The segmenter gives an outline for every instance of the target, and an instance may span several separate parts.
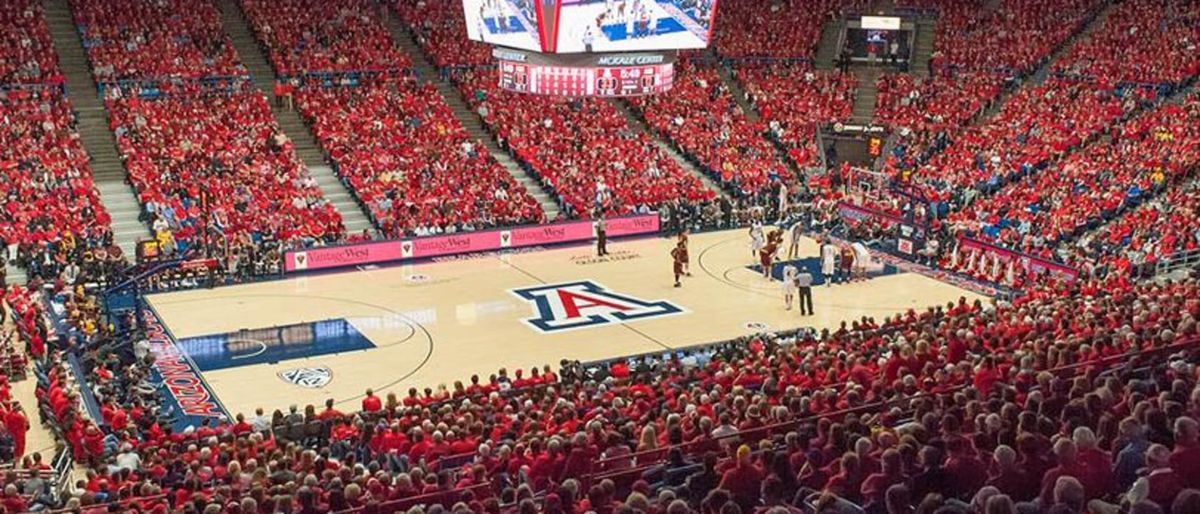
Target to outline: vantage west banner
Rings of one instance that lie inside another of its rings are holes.
[[[286,252],[284,260],[285,272],[301,272],[442,256],[536,246],[544,246],[587,241],[595,237],[594,222],[583,220],[552,224],[397,240],[393,240],[292,251]],[[657,212],[645,215],[629,216],[606,220],[608,238],[658,233],[660,229],[660,220]]]

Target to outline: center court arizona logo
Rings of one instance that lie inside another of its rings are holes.
[[[535,330],[546,333],[596,327],[675,315],[685,313],[685,309],[666,301],[648,301],[617,293],[593,281],[578,281],[510,290],[514,295],[531,303],[535,316],[522,321]]]

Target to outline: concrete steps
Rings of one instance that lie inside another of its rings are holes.
[[[857,123],[870,123],[874,117],[877,95],[877,79],[883,72],[883,68],[860,65],[854,65],[851,70],[858,78],[858,82],[852,112],[851,120]]]
[[[837,20],[827,21],[823,24],[821,36],[819,40],[813,60],[814,67],[819,70],[831,71],[836,67],[836,63],[839,53],[838,44],[840,40],[844,22],[841,18]]]
[[[151,236],[150,228],[139,220],[140,206],[132,188],[128,185],[122,159],[117,149],[115,137],[110,129],[107,115],[90,72],[90,66],[66,0],[44,0],[43,4],[54,46],[65,74],[69,96],[78,118],[77,130],[89,155],[93,178],[103,204],[111,216],[115,242],[130,259],[134,256],[137,240]]]
[[[492,158],[496,161],[538,202],[544,213],[547,220],[556,220],[562,213],[556,196],[543,186],[539,180],[524,171],[509,153],[497,143],[495,136],[486,130],[480,117],[467,105],[459,91],[447,80],[442,78],[438,70],[428,60],[412,34],[397,17],[389,13],[383,19],[398,46],[410,56],[420,81],[433,84],[471,138],[486,149]]]
[[[645,123],[644,119],[637,115],[627,102],[613,99],[611,103],[626,119],[629,126],[633,129],[644,133],[653,141],[655,145],[684,169],[700,180],[703,185],[708,189],[727,199],[731,198],[721,186],[700,170],[697,166],[674,147],[663,140]]]
[[[749,121],[756,123],[760,118],[759,114],[747,98],[746,93],[730,68],[720,64],[716,69],[719,75],[732,97],[739,106]]]
[[[929,63],[935,50],[934,44],[937,27],[937,20],[930,18],[922,18],[917,20],[916,25],[916,31],[913,51],[912,64],[909,69],[911,74],[922,77],[928,77]]]
[[[252,81],[261,93],[265,95],[280,129],[291,139],[297,155],[305,165],[310,175],[317,181],[324,196],[339,211],[348,235],[368,230],[374,237],[381,235],[364,208],[332,169],[312,132],[303,121],[297,111],[278,106],[273,96],[275,73],[267,59],[264,50],[259,44],[240,8],[234,0],[219,0],[218,5],[222,19],[222,25],[236,49],[243,64],[251,75]]]

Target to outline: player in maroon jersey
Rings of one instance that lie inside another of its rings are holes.
[[[776,230],[767,235],[767,242],[761,250],[759,254],[760,259],[760,263],[763,269],[763,274],[764,278],[771,279],[772,264],[781,244],[783,237],[783,232],[780,230]]]
[[[690,268],[689,248],[688,246],[689,238],[687,230],[685,228],[678,236],[678,246],[682,248],[683,268],[684,277],[685,276],[691,277]]]
[[[678,242],[676,246],[671,252],[671,256],[673,260],[673,269],[675,282],[673,287],[681,287],[680,279],[684,272],[684,264],[687,258],[687,252],[685,244],[682,242]]]

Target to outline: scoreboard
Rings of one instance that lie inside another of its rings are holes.
[[[664,93],[672,88],[674,77],[674,63],[663,54],[626,54],[590,56],[582,58],[567,58],[495,48],[493,52],[498,62],[499,85],[501,89],[522,93],[556,96],[577,97],[626,97]]]
[[[620,97],[656,94],[670,90],[673,83],[674,69],[671,63],[654,65],[623,67],[565,67],[501,61],[499,65],[500,88],[516,92],[546,95],[576,97]]]

